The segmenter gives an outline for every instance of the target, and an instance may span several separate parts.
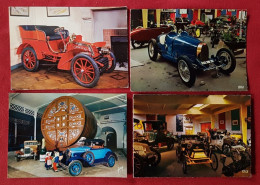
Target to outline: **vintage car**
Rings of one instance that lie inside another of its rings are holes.
[[[38,159],[39,155],[39,147],[40,145],[38,141],[36,140],[27,140],[29,141],[24,141],[24,148],[20,149],[19,151],[15,151],[15,157],[17,162],[21,160],[22,158],[26,159],[27,158],[32,158],[36,160]]]
[[[64,151],[63,158],[61,162],[67,167],[70,174],[70,175],[74,176],[78,176],[82,171],[82,167],[85,166],[93,166],[97,164],[103,164],[109,167],[113,167],[118,159],[116,154],[109,149],[104,147],[104,140],[98,139],[85,140],[85,146],[81,146],[76,148],[70,148]]]
[[[134,139],[139,142],[145,143],[155,148],[167,147],[167,150],[172,150],[174,146],[175,141],[175,137],[169,132],[163,127],[165,127],[167,123],[159,120],[150,120],[148,121],[141,121],[142,125],[144,125],[140,128],[144,127],[144,131],[142,135],[139,135],[136,137]],[[137,121],[135,118],[135,123],[137,123]]]
[[[206,43],[204,43],[197,39],[189,36],[187,32],[183,32],[179,34],[173,31],[167,34],[162,34],[158,36],[156,40],[154,39],[150,40],[148,47],[148,54],[151,60],[156,61],[159,53],[162,57],[175,63],[177,63],[177,67],[179,75],[182,81],[186,86],[191,87],[193,86],[196,80],[196,70],[206,71],[215,69],[220,71],[225,74],[230,74],[235,70],[236,64],[236,60],[233,54],[230,50],[226,48],[222,48],[218,50],[216,56],[212,56],[209,59],[209,49]]]
[[[182,162],[183,172],[185,175],[187,172],[187,167],[190,166],[200,164],[210,164],[210,165],[213,170],[217,170],[218,166],[218,160],[217,156],[212,148],[213,146],[209,145],[208,142],[201,138],[200,136],[196,135],[182,135],[180,138],[178,148],[177,146],[176,152],[177,160],[178,162]]]
[[[243,170],[245,170],[251,166],[251,148],[247,146],[238,145],[232,147],[230,152],[230,156],[233,162],[226,164],[226,160],[227,156],[225,154],[221,154],[220,161],[222,162],[223,166],[222,170],[222,174],[229,177],[234,176],[234,174],[239,172]]]
[[[142,46],[146,43],[147,43],[153,38],[157,38],[157,36],[163,33],[167,33],[171,31],[172,27],[163,25],[160,27],[152,28],[148,28],[138,27],[132,30],[130,34],[131,40],[131,44],[134,49],[138,48]]]
[[[150,167],[150,166],[154,167],[158,165],[160,162],[161,158],[161,154],[155,149],[147,144],[138,142],[134,142],[133,146],[134,152],[134,175],[135,177],[142,176],[144,172],[146,167]]]
[[[19,27],[22,43],[17,50],[17,54],[21,54],[21,61],[24,68],[28,71],[33,72],[38,70],[41,60],[56,64],[58,69],[63,70],[70,70],[76,82],[82,86],[89,88],[96,86],[99,80],[100,74],[107,72],[111,72],[115,69],[116,61],[114,54],[105,46],[106,42],[101,42],[91,43],[82,41],[82,36],[73,34],[72,36],[69,36],[69,32],[62,27],[55,26],[35,25],[20,25]]]
[[[232,134],[224,138],[223,137],[223,141],[222,150],[223,154],[228,155],[230,155],[230,153],[232,149],[232,147],[237,146],[241,146],[245,147],[246,144],[243,142],[242,138],[242,134],[236,133],[238,134]]]

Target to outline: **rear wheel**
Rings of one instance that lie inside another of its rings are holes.
[[[32,47],[27,47],[23,49],[21,56],[21,60],[22,64],[25,69],[26,70],[30,72],[34,72],[38,70],[39,66],[39,61],[38,61],[36,53]]]
[[[131,40],[131,44],[134,49],[139,48],[143,46],[143,43],[135,41],[136,40]]]
[[[233,72],[235,70],[236,66],[236,60],[234,55],[229,49],[223,48],[219,50],[216,55],[221,63],[225,65],[221,68],[220,69],[221,72],[225,74],[229,74]]]
[[[115,158],[113,155],[110,155],[108,158],[108,162],[107,163],[109,167],[113,167],[115,164],[116,159]]]
[[[151,60],[156,61],[156,60],[158,56],[158,47],[155,39],[151,39],[148,44],[148,54]]]
[[[71,67],[71,71],[74,78],[77,83],[82,86],[89,88],[95,87],[100,77],[100,73],[99,68],[97,64],[90,56],[83,54],[78,54],[80,55],[76,55],[72,60]]]
[[[195,71],[188,57],[184,56],[186,57],[180,57],[178,60],[178,70],[180,77],[182,81],[186,86],[191,87],[194,85],[196,78]]]
[[[115,56],[111,51],[110,54],[111,60],[109,60],[109,65],[105,72],[108,73],[109,73],[113,72],[116,66],[116,60]]]
[[[74,176],[78,176],[82,171],[82,163],[78,160],[74,160],[76,161],[72,161],[69,165],[68,168],[70,175]]]
[[[211,164],[210,164],[212,169],[215,171],[218,169],[218,159],[215,153],[212,153],[210,157],[210,158],[212,162]]]

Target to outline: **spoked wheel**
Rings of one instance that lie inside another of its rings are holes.
[[[87,55],[83,54],[77,54],[72,60],[71,67],[71,71],[74,78],[77,83],[82,86],[89,88],[95,87],[100,77],[100,73],[99,68],[97,64],[92,58]]]
[[[148,44],[148,54],[151,60],[156,61],[158,54],[158,47],[155,39],[151,39]]]
[[[155,158],[156,158],[152,164],[150,165],[152,166],[156,166],[160,163],[161,159],[161,154],[159,153],[160,152],[153,148],[151,148],[149,149],[155,153]]]
[[[94,164],[95,158],[93,153],[89,151],[85,153],[84,152],[83,157],[87,163],[91,166]]]
[[[82,163],[78,160],[74,160],[76,161],[72,161],[69,165],[68,168],[70,175],[74,176],[78,176],[82,171]]]
[[[134,156],[134,175],[135,177],[139,177],[142,176],[142,175],[144,168],[143,158],[138,154],[135,153]]]
[[[186,159],[185,159],[182,164],[183,173],[186,174],[187,174],[187,164]]]
[[[218,169],[218,159],[215,153],[211,153],[210,160],[211,158],[212,163],[210,164],[212,169],[215,171]]]
[[[108,73],[109,73],[113,72],[116,66],[116,60],[115,55],[111,52],[110,51],[109,65],[105,72]]]
[[[228,144],[223,144],[222,149],[223,154],[228,155],[230,155],[231,150],[231,146]]]
[[[217,53],[217,55],[216,55],[221,63],[225,65],[221,68],[220,69],[222,73],[227,74],[231,73],[235,70],[236,64],[236,60],[234,55],[229,49],[224,48],[220,49]]]
[[[143,46],[143,43],[135,41],[136,40],[131,40],[131,44],[134,49],[139,48]]]
[[[186,86],[191,87],[194,85],[196,78],[195,72],[193,67],[190,61],[187,57],[180,57],[178,60],[178,71],[181,78],[181,79]]]
[[[28,71],[32,72],[37,71],[37,70],[39,66],[39,62],[37,58],[37,56],[33,48],[29,47],[25,47],[27,48],[24,48],[21,55],[21,59],[23,67]]]
[[[116,159],[115,158],[113,155],[110,155],[108,158],[108,162],[107,162],[109,167],[113,167],[115,164]]]

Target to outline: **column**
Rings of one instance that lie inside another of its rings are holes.
[[[142,16],[143,24],[143,28],[147,28],[148,26],[148,9],[142,9]]]
[[[241,105],[240,110],[240,117],[242,129],[241,129],[242,131],[243,141],[246,145],[247,143],[247,123],[245,119],[246,119],[247,115],[247,106],[243,105]]]
[[[156,9],[156,19],[157,27],[160,27],[160,21],[161,9]]]

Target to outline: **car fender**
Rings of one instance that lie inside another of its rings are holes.
[[[49,51],[49,49],[45,41],[40,41],[32,40],[34,41],[30,41],[22,44],[17,48],[17,50],[16,54],[22,54],[23,49],[27,47],[29,47],[33,48],[36,53],[37,57],[38,60],[42,60],[43,58],[43,53],[46,53],[43,51],[48,51],[47,54]]]

